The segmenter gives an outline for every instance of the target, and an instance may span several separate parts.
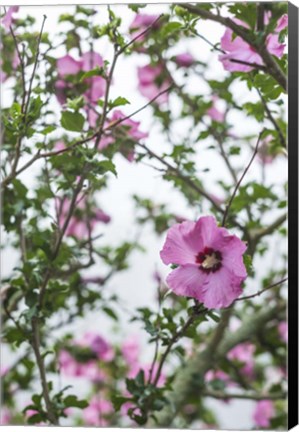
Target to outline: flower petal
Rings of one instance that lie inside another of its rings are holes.
[[[202,302],[202,291],[207,279],[207,274],[199,270],[199,268],[195,265],[189,264],[180,267],[172,271],[167,277],[166,281],[169,286],[175,294],[183,296],[192,297],[196,298]]]
[[[221,248],[222,256],[222,262],[223,266],[233,272],[235,276],[245,279],[247,277],[247,273],[246,268],[244,264],[242,255],[243,255],[247,248],[246,244],[237,237],[233,235],[229,237],[227,244]]]
[[[229,269],[222,267],[219,271],[209,274],[203,287],[204,291],[202,300],[205,306],[210,309],[215,308],[221,308],[229,306],[242,292],[241,285],[242,280],[235,277],[233,273]]]
[[[200,233],[195,232],[196,222],[186,221],[180,224],[176,224],[169,229],[165,243],[160,253],[160,257],[165,264],[195,264],[196,260],[195,261],[196,256],[201,250],[203,246],[200,236]]]

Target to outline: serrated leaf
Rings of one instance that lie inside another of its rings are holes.
[[[125,105],[130,104],[130,102],[125,98],[120,96],[118,97],[113,101],[109,103],[109,106],[112,108]]]
[[[73,395],[69,395],[64,399],[64,403],[65,407],[70,407],[85,408],[88,406],[88,402],[85,400],[81,400],[77,399],[77,396]]]
[[[109,160],[105,160],[97,163],[97,172],[100,174],[104,174],[107,172],[112,172],[116,177],[117,175],[117,173],[116,168],[113,162]]]
[[[61,126],[65,129],[71,131],[77,132],[81,132],[83,128],[85,120],[82,114],[81,114],[77,112],[65,111],[62,113],[61,120]]]

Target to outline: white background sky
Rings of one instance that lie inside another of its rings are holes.
[[[112,218],[112,224],[104,227],[105,239],[113,244],[117,244],[122,240],[134,239],[137,231],[134,222],[134,203],[130,197],[134,194],[154,199],[157,203],[167,203],[173,212],[194,219],[194,210],[187,207],[185,201],[180,194],[173,189],[171,185],[161,180],[159,173],[144,165],[130,164],[120,155],[115,158],[119,178],[111,177],[108,189],[100,194],[99,203]],[[130,269],[115,276],[106,288],[120,295],[129,309],[133,311],[136,306],[143,306],[153,303],[155,291],[152,275],[156,267],[165,276],[169,270],[160,262],[159,253],[165,239],[155,236],[148,225],[142,229],[140,240],[147,249],[146,254],[134,253],[130,262]],[[128,113],[134,111],[147,102],[137,91],[137,81],[136,66],[148,64],[147,57],[140,55],[128,59],[120,59],[116,69],[112,97],[122,95],[131,101],[131,105],[122,109]],[[254,403],[246,401],[233,401],[229,405],[210,400],[211,406],[217,407],[217,415],[223,428],[240,429],[252,428],[252,417]],[[175,47],[174,53],[189,51],[193,56],[209,65],[209,78],[221,79],[226,74],[217,58],[217,54],[211,54],[209,45],[197,39],[191,42]],[[106,338],[118,340],[132,330],[132,324],[128,325],[124,322],[122,335],[114,335],[111,326],[111,321],[93,312],[88,315],[76,325],[75,331],[78,335],[87,330],[99,330]],[[35,15],[39,29],[43,14],[47,15],[45,32],[57,31],[57,18],[61,13],[72,12],[75,8],[71,6],[43,6],[20,8],[20,14]],[[152,126],[151,108],[147,108],[134,119],[141,121],[140,130],[151,132],[146,144],[158,153],[168,150],[169,146],[157,128]],[[198,154],[197,165],[199,171],[211,166],[211,171],[207,176],[212,185],[215,180],[215,173],[223,172],[223,177],[227,177],[221,161],[213,157],[212,165],[209,153]],[[255,132],[258,136],[261,126],[249,119],[245,123],[238,113],[234,113],[230,121],[234,126],[234,133],[240,136]],[[200,32],[213,43],[218,43],[225,30],[219,24],[208,22],[201,22]],[[272,166],[267,177],[267,183],[275,182],[279,183],[287,176],[285,160],[280,157]],[[123,30],[126,31],[133,18],[133,14],[126,6],[122,5],[114,8],[123,20]],[[2,256],[2,268],[3,276],[9,274],[14,265],[15,255],[10,252]],[[195,77],[187,85],[190,92],[206,94],[207,88]],[[246,90],[244,86],[240,85],[235,88],[239,98],[238,103],[243,103],[248,100],[252,100],[252,96]],[[34,169],[22,175],[22,180],[29,186],[34,180],[33,172],[38,172],[38,164]],[[149,5],[141,13],[162,13],[165,6]],[[246,179],[260,179],[260,171],[254,165]],[[99,46],[100,55],[109,60],[110,51],[108,46]],[[258,270],[260,274],[273,264],[269,258],[268,267],[263,263]],[[249,284],[246,293],[254,292],[259,288],[254,284]],[[92,274],[102,276],[103,270],[94,268]],[[9,363],[10,356],[4,351],[5,358],[3,364]],[[250,153],[244,153],[244,163],[250,159]],[[175,104],[175,97],[170,97],[170,103]],[[7,99],[2,96],[2,102],[5,107]],[[57,52],[58,56],[63,56],[65,52]],[[101,21],[101,13],[95,17]],[[80,2],[80,4],[91,4],[92,2]],[[73,382],[78,391],[80,386]],[[6,1],[7,5],[17,3]],[[31,4],[41,3],[31,0]],[[177,130],[178,137],[182,131]],[[102,226],[97,229],[102,232]],[[131,331],[136,332],[136,327]],[[62,31],[64,26],[60,24]]]

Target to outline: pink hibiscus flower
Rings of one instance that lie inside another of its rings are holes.
[[[113,406],[112,406],[111,402],[106,400],[99,396],[95,395],[91,400],[89,406],[83,410],[83,418],[86,424],[94,426],[100,426],[105,427],[109,425],[109,420],[106,418],[114,412]]]
[[[81,376],[81,366],[68,351],[62,349],[59,353],[59,365],[62,373],[66,375],[67,376],[75,377],[77,376]]]
[[[272,135],[268,135],[261,143],[258,150],[258,159],[260,163],[264,164],[268,164],[272,163],[275,158],[275,155],[271,153],[270,154],[269,147],[271,146],[269,146],[271,142],[274,138]]]
[[[242,292],[241,284],[247,276],[242,257],[247,247],[236,235],[230,235],[226,229],[218,227],[215,218],[211,216],[200,217],[197,222],[188,221],[175,225],[169,229],[165,243],[160,253],[161,258],[164,264],[174,264],[179,266],[169,274],[166,281],[172,291],[176,294],[181,296],[192,297],[203,303],[208,309],[228,307]]]
[[[187,68],[193,65],[195,61],[194,57],[189,53],[182,53],[178,55],[176,55],[174,60],[179,67],[183,67]]]
[[[207,111],[207,113],[210,117],[213,120],[220,123],[224,122],[225,118],[225,113],[221,111],[217,108],[217,102],[219,98],[216,96],[212,96],[212,105]]]
[[[56,96],[59,102],[63,105],[66,101],[68,92],[73,91],[76,85],[67,81],[66,78],[68,76],[77,75],[80,71],[87,72],[97,67],[102,67],[104,64],[102,57],[96,52],[85,52],[79,60],[74,59],[71,55],[68,54],[58,59],[56,63],[57,66],[58,78],[55,85],[56,91]],[[83,94],[86,104],[85,109],[88,114],[89,125],[93,127],[96,125],[96,121],[98,117],[97,113],[92,109],[97,103],[100,98],[105,94],[106,84],[105,79],[100,76],[94,76],[85,79],[83,83],[87,85],[87,89]],[[87,105],[93,106],[91,108]]]
[[[221,47],[226,53],[219,56],[219,60],[223,63],[223,68],[231,72],[237,71],[244,72],[248,72],[254,69],[254,66],[238,63],[238,61],[259,65],[263,65],[263,61],[262,59],[255,49],[246,42],[239,36],[233,38],[233,32],[231,29],[227,28],[221,39]],[[285,44],[281,44],[278,39],[278,34],[268,34],[266,41],[266,46],[270,54],[275,56],[281,58],[284,52]],[[235,23],[246,28],[250,27],[241,20],[235,19]],[[279,22],[279,28],[285,24],[280,22]],[[265,21],[269,18],[266,16]],[[276,27],[276,32],[278,31]]]
[[[288,25],[288,14],[285,14],[281,16],[277,23],[276,30],[278,32],[280,32],[285,29]]]
[[[7,29],[12,25],[14,17],[12,16],[19,11],[19,6],[12,6],[10,7],[9,7],[6,13],[1,20],[3,26]]]
[[[158,15],[138,14],[137,14],[134,19],[129,28],[130,33],[133,39],[137,38],[136,41],[138,43],[143,42],[146,38],[150,32],[146,33],[142,33],[152,25],[151,29],[158,29],[161,25],[159,21],[158,21],[153,25],[154,22],[158,19]],[[138,47],[137,51],[142,52],[146,52],[145,48],[143,46],[139,46],[141,47]]]
[[[82,363],[78,362],[69,352],[65,350],[61,350],[59,354],[59,363],[61,371],[65,376],[74,377],[82,377],[92,381],[96,383],[103,382],[107,377],[104,371],[100,370],[96,360],[90,360],[86,362]]]
[[[229,385],[233,383],[230,378],[228,374],[220,370],[210,370],[206,372],[205,376],[205,380],[208,382],[216,380],[220,380]]]
[[[141,94],[149,100],[151,100],[160,93],[165,90],[171,85],[170,81],[166,78],[162,78],[163,71],[163,67],[160,63],[154,66],[152,65],[147,65],[142,67],[138,67],[137,71],[139,83],[138,88]],[[168,101],[168,93],[166,92],[158,97],[155,102],[160,104],[164,103]]]
[[[0,411],[0,425],[10,425],[12,417],[12,416],[8,408],[2,405]]]
[[[267,428],[270,426],[270,421],[271,419],[274,415],[275,414],[273,402],[270,400],[260,400],[256,405],[256,407],[253,416],[254,421],[256,425],[256,426],[260,427]]]
[[[138,362],[139,357],[140,353],[140,348],[139,339],[136,335],[132,335],[124,341],[121,347],[121,352],[125,360],[131,368],[135,366]]]
[[[133,145],[132,145],[126,141],[126,137],[130,140],[137,142],[143,139],[148,137],[148,133],[143,132],[139,129],[140,123],[129,118],[121,122],[111,130],[111,135],[107,135],[103,136],[100,142],[98,147],[100,150],[104,149],[110,145],[110,144],[114,143],[116,139],[113,133],[115,129],[115,136],[118,136],[117,129],[125,136],[119,140],[124,142],[121,144],[119,150],[122,155],[130,162],[134,161],[135,155]],[[111,118],[105,127],[108,127],[122,119],[123,119],[127,116],[120,110],[115,110],[112,114]]]
[[[249,343],[241,343],[243,344],[239,344],[232,349],[228,352],[227,357],[230,360],[236,360],[244,364],[239,371],[250,379],[254,379],[254,366],[255,364],[253,355],[255,351],[255,347],[253,344]]]
[[[98,222],[101,222],[106,224],[110,222],[111,218],[103,210],[94,208],[88,209],[86,197],[81,197],[77,201],[75,213],[71,218],[65,233],[67,237],[68,236],[73,236],[79,239],[86,238],[89,234],[89,230],[93,231]],[[57,197],[55,202],[56,206],[56,210],[58,215],[58,219],[60,228],[63,228],[70,206],[70,201],[66,196],[62,199]],[[61,143],[58,143],[60,150],[61,145]]]
[[[283,342],[287,343],[288,341],[288,325],[286,321],[283,321],[279,323],[278,327],[278,331],[281,338]]]
[[[141,366],[137,364],[133,365],[131,369],[128,374],[128,378],[135,378],[142,369],[144,372],[144,378],[146,382],[148,381],[150,376],[150,372],[152,364],[150,363],[151,364],[146,364]],[[157,387],[163,387],[166,381],[166,376],[162,373],[161,373],[157,382]],[[158,368],[158,366],[156,362],[155,364],[152,373],[151,384],[155,379]]]
[[[112,346],[100,335],[93,332],[87,332],[79,339],[76,342],[77,345],[90,348],[98,357],[100,360],[107,361],[111,361],[114,356],[114,352]]]

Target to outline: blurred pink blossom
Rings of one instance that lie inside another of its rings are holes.
[[[65,350],[61,350],[59,354],[59,363],[61,371],[65,376],[74,377],[82,377],[90,380],[94,382],[101,382],[105,381],[106,377],[106,373],[100,369],[96,361],[94,360],[90,360],[86,362],[82,363],[77,361],[69,352]]]
[[[130,25],[129,29],[132,39],[138,38],[136,40],[137,43],[143,42],[146,38],[150,32],[150,29],[148,32],[144,33],[145,31],[151,27],[151,29],[158,29],[161,25],[159,21],[157,21],[154,25],[153,23],[158,19],[158,15],[137,14],[134,19]],[[145,52],[145,47],[141,46],[137,48],[137,51],[141,52]]]
[[[253,417],[256,426],[264,428],[268,428],[270,425],[270,421],[273,416],[274,416],[275,412],[273,402],[270,400],[260,400],[256,405],[255,412],[254,410]]]
[[[12,417],[12,416],[8,408],[2,405],[0,409],[0,425],[10,425]]]
[[[66,101],[66,97],[67,91],[70,91],[74,88],[75,84],[68,82],[67,77],[77,75],[80,71],[87,72],[97,67],[102,67],[104,63],[102,58],[97,52],[91,51],[83,54],[79,60],[74,59],[71,55],[68,54],[62,57],[57,59],[56,65],[57,65],[58,78],[55,84],[57,100],[63,105]],[[83,82],[87,85],[87,89],[83,94],[86,104],[85,109],[88,115],[88,119],[91,127],[95,127],[98,116],[94,109],[99,99],[105,94],[106,82],[104,78],[100,76],[86,77]]]
[[[123,342],[121,348],[121,352],[125,360],[131,368],[136,366],[139,360],[140,350],[139,337],[136,335],[131,335]]]
[[[187,53],[182,53],[175,56],[175,61],[178,66],[187,68],[193,65],[195,61],[194,57],[189,53],[185,52]]]
[[[128,378],[132,378],[132,379],[136,378],[141,369],[144,373],[144,378],[146,382],[149,380],[150,376],[150,371],[152,366],[151,362],[150,364],[141,365],[135,364],[131,369],[128,374]],[[163,387],[166,381],[166,377],[164,373],[161,373],[157,382],[157,387]],[[158,366],[155,362],[152,372],[151,383],[153,383],[155,379],[158,370]]]
[[[245,365],[240,368],[240,372],[252,380],[254,377],[254,367],[255,363],[253,354],[254,354],[256,347],[251,343],[245,343],[239,344],[229,351],[227,355],[228,359],[233,361],[236,360],[244,364]]]
[[[132,120],[131,118],[126,119],[124,118],[127,116],[120,110],[114,110],[111,117],[108,121],[106,127],[107,128],[111,127],[112,128],[111,135],[105,135],[102,137],[98,147],[101,151],[117,140],[118,139],[114,137],[113,130],[115,130],[117,136],[117,128],[122,131],[125,137],[118,140],[121,143],[119,149],[120,153],[131,163],[135,157],[134,148],[129,145],[131,144],[127,142],[125,136],[133,141],[138,142],[143,139],[148,137],[148,132],[142,132],[139,128],[140,122]],[[122,121],[113,128],[112,125],[123,119],[125,119]]]
[[[205,380],[208,382],[215,380],[221,380],[225,382],[229,383],[230,379],[229,375],[226,373],[220,370],[210,370],[206,372],[205,376]]]
[[[67,55],[57,59],[56,66],[57,64],[57,71],[60,77],[63,78],[68,75],[76,75],[82,68],[82,62],[78,60],[75,60],[72,56],[67,54]]]
[[[96,333],[92,332],[86,332],[83,336],[75,341],[78,346],[90,348],[98,357],[100,360],[107,361],[111,361],[114,357],[114,351],[111,345],[100,335]]]
[[[238,63],[238,61],[259,65],[263,65],[263,60],[256,50],[246,42],[239,36],[233,37],[233,31],[228,27],[221,39],[221,48],[227,53],[219,55],[219,59],[222,63],[224,68],[225,69],[231,72],[237,71],[244,72],[248,72],[254,69],[256,67],[245,64]],[[266,46],[270,54],[275,56],[281,58],[284,52],[285,44],[280,43],[278,39],[278,34],[274,33],[267,36],[266,42]],[[240,26],[248,29],[250,27],[245,23],[238,19],[234,19],[234,22]],[[283,23],[279,23],[278,26],[280,29]],[[280,31],[276,28],[275,32]],[[270,17],[266,16],[266,20]]]
[[[99,221],[106,224],[110,222],[111,218],[103,210],[94,208],[89,209],[88,213],[87,201],[85,196],[81,196],[77,201],[75,211],[69,222],[68,226],[65,233],[68,236],[73,236],[79,239],[87,238],[89,234],[89,229],[91,233]],[[55,202],[57,214],[59,215],[59,225],[62,230],[70,208],[71,202],[69,198],[65,197],[62,199],[57,197]],[[58,146],[61,147],[62,143],[58,143]]]
[[[285,321],[283,321],[279,323],[278,327],[278,331],[280,336],[282,340],[286,343],[288,342],[288,323]]]
[[[279,19],[277,23],[276,30],[278,32],[280,32],[285,29],[288,25],[288,14],[283,14]]]
[[[113,407],[110,401],[105,400],[99,395],[95,395],[91,400],[88,407],[83,410],[83,419],[87,425],[105,427],[109,425],[109,421],[107,420],[107,416],[111,415],[114,411]]]
[[[207,111],[207,113],[211,118],[213,120],[220,123],[224,122],[225,118],[225,113],[221,111],[217,108],[217,101],[220,99],[216,96],[212,96],[212,105]]]
[[[171,84],[169,79],[163,77],[163,65],[159,64],[155,65],[147,65],[142,67],[138,67],[137,73],[139,82],[138,87],[139,90],[142,95],[149,100],[151,100],[157,96],[160,93],[167,89]],[[156,103],[161,104],[167,102],[169,96],[167,91],[161,95],[155,100]]]
[[[275,158],[275,155],[271,153],[270,153],[269,149],[271,141],[275,138],[271,135],[269,135],[265,137],[261,143],[258,149],[258,159],[260,163],[265,164],[271,164]]]
[[[12,25],[14,19],[13,15],[19,11],[19,6],[12,6],[10,7],[9,7],[6,13],[1,20],[3,26],[7,29]]]

